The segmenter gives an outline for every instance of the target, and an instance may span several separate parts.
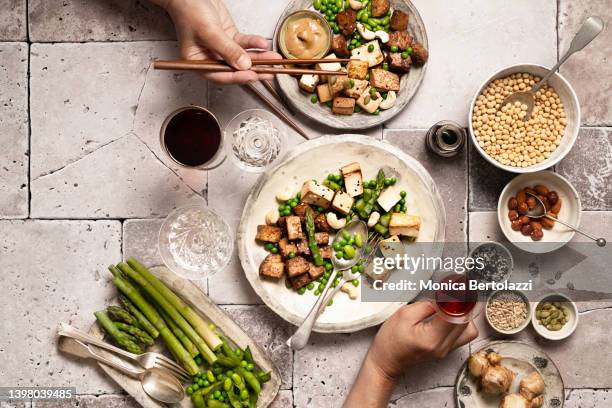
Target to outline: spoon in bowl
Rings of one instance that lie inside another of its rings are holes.
[[[526,214],[529,218],[536,219],[546,218],[550,220],[558,222],[571,229],[594,241],[600,247],[604,247],[607,243],[604,238],[597,238],[587,233],[582,231],[576,227],[563,221],[551,216],[546,213],[544,204],[537,195],[529,192],[525,193],[530,196],[535,198],[537,205],[533,208],[528,210],[527,214]]]
[[[343,271],[349,269],[360,261],[363,257],[365,247],[361,247],[351,259],[337,258],[334,253],[331,260],[334,267],[325,287],[305,319],[293,336],[287,340],[287,345],[296,350],[301,350],[306,346],[313,327],[319,314],[322,303],[326,298],[328,292],[339,271]],[[345,227],[337,232],[334,239],[334,243],[341,241],[345,232],[351,235],[360,234],[365,241],[368,236],[368,230],[367,225],[363,221],[356,219],[346,224]]]
[[[501,107],[518,102],[522,105],[526,105],[527,109],[523,119],[525,121],[529,120],[533,112],[535,95],[538,91],[558,69],[571,55],[582,49],[587,45],[603,30],[604,26],[603,20],[600,17],[592,16],[585,21],[574,37],[567,52],[562,56],[557,64],[552,68],[548,72],[531,90],[515,92],[505,98],[501,105]]]

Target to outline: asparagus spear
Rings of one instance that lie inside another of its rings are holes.
[[[122,331],[130,334],[137,338],[139,342],[145,344],[146,346],[150,346],[154,344],[154,340],[149,336],[147,332],[144,331],[137,327],[121,322],[114,322],[115,326]]]
[[[130,352],[137,354],[142,354],[144,351],[142,347],[138,344],[132,341],[123,333],[115,326],[105,311],[98,311],[94,313],[96,318],[100,324],[109,335],[116,341],[118,345]]]
[[[131,283],[121,277],[116,275],[113,282],[120,292],[133,302],[147,318],[156,328],[159,332],[166,345],[177,361],[181,363],[191,376],[199,372],[199,368],[191,356],[168,328],[161,317],[157,312],[144,298]]]
[[[189,323],[195,331],[208,345],[212,350],[217,351],[222,343],[218,336],[211,330],[206,322],[191,308],[171,290],[134,258],[129,258],[127,261],[128,265],[140,275],[158,291]]]
[[[138,326],[138,323],[135,317],[131,315],[128,311],[118,306],[109,306],[107,309],[107,313],[112,320],[125,323],[134,326]]]
[[[139,326],[143,328],[154,340],[160,335],[158,331],[140,311],[134,305],[131,301],[124,296],[119,296],[119,299],[124,308],[133,316],[138,320]]]
[[[197,349],[193,343],[168,315],[162,310],[160,310],[161,315],[170,329],[183,345],[192,357],[196,357],[199,353],[198,349]]]
[[[322,266],[324,262],[316,242],[315,233],[315,228],[313,216],[311,211],[306,211],[305,216],[305,223],[308,240],[309,249],[310,249],[313,260],[313,263],[317,266]]]
[[[183,317],[168,299],[161,294],[151,283],[127,264],[123,263],[119,263],[118,268],[143,289],[157,304],[161,308],[167,313],[195,345],[204,359],[206,359],[208,363],[212,364],[216,361],[217,357],[202,338],[198,334],[194,329]]]

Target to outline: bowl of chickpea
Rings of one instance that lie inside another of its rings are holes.
[[[540,204],[533,198],[537,196],[544,205],[546,214],[579,227],[581,218],[581,203],[577,192],[567,179],[554,172],[546,170],[535,173],[521,174],[510,181],[503,190],[499,198],[497,212],[499,224],[506,238],[520,249],[533,253],[548,253],[560,248],[570,241],[574,235],[574,231],[559,223],[546,218],[529,218],[530,211]]]
[[[522,64],[500,70],[487,79],[473,97],[469,114],[469,131],[475,147],[486,160],[498,168],[515,173],[532,173],[551,167],[565,157],[576,141],[580,124],[580,108],[577,96],[569,82],[556,72],[536,94],[534,109],[531,118],[527,121],[522,120],[528,107],[519,103],[503,105],[504,98],[513,92],[530,90],[546,73],[549,69],[540,65]]]

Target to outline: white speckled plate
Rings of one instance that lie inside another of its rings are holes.
[[[494,351],[502,356],[502,365],[512,370],[517,374],[510,388],[510,393],[517,393],[521,379],[534,371],[538,371],[544,380],[545,386],[545,401],[541,408],[562,408],[565,400],[563,381],[560,372],[552,360],[543,352],[525,343],[517,341],[494,341],[481,349]],[[467,363],[464,364],[457,377],[455,388],[456,406],[460,408],[498,408],[502,397],[484,395],[479,389],[478,381],[467,372]]]
[[[310,100],[311,95],[300,90],[296,77],[288,75],[277,75],[276,78],[281,92],[284,98],[295,110],[320,123],[338,129],[367,129],[381,124],[389,120],[402,111],[415,94],[424,77],[427,64],[422,67],[414,67],[407,73],[401,76],[400,90],[397,95],[397,101],[391,109],[381,111],[380,115],[373,115],[365,113],[356,113],[350,116],[341,116],[332,114],[331,110],[322,104],[313,104]],[[391,8],[403,11],[409,15],[409,24],[408,31],[415,40],[429,50],[428,40],[424,24],[416,8],[410,0],[391,0]],[[279,19],[274,34],[274,50],[279,51],[277,42],[280,25],[286,16],[296,11],[310,8],[313,0],[294,0],[287,7]]]
[[[422,225],[418,241],[424,242],[444,242],[445,214],[443,203],[433,179],[418,161],[394,146],[370,137],[358,135],[323,136],[303,143],[292,150],[274,167],[266,171],[255,185],[246,202],[238,231],[237,244],[240,259],[247,278],[256,292],[271,309],[284,319],[295,325],[300,325],[317,298],[309,291],[299,296],[295,291],[286,288],[284,282],[277,282],[261,279],[258,272],[260,264],[267,254],[263,246],[255,241],[257,225],[265,224],[265,214],[279,205],[274,196],[286,187],[297,194],[305,180],[314,179],[323,180],[329,172],[337,173],[343,165],[356,161],[360,163],[365,179],[373,179],[381,167],[391,168],[399,174],[398,186],[408,192],[407,201],[408,213],[422,216]],[[352,332],[381,323],[403,304],[402,302],[363,302],[349,299],[344,293],[338,293],[332,306],[326,309],[315,325],[314,330],[320,332]]]
[[[262,370],[271,372],[271,379],[263,385],[257,404],[257,408],[263,408],[269,406],[275,398],[280,388],[281,381],[279,372],[265,351],[256,343],[222,310],[212,301],[196,286],[192,282],[180,277],[164,266],[150,268],[150,270],[178,295],[206,319],[214,323],[219,330],[235,345],[237,345],[243,349],[250,346],[254,359]],[[102,370],[127,392],[141,405],[146,408],[160,408],[169,406],[158,402],[149,397],[143,390],[140,382],[112,368],[99,364]],[[190,408],[194,407],[187,395],[179,404],[172,404],[173,407]],[[94,323],[88,332],[101,338],[104,336],[98,324]],[[101,349],[97,349],[99,353],[107,357],[122,360],[114,354]],[[147,351],[165,352],[158,342]]]

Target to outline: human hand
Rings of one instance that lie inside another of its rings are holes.
[[[271,74],[258,74],[249,70],[251,66],[251,59],[262,58],[280,58],[279,54],[272,52],[247,52],[246,49],[269,49],[270,44],[266,39],[260,36],[243,34],[238,31],[228,11],[221,0],[158,0],[157,2],[168,11],[175,25],[179,43],[181,55],[187,60],[210,59],[222,59],[235,68],[241,70],[236,72],[212,73],[202,74],[206,79],[219,83],[243,83],[274,78]]]
[[[419,302],[404,306],[391,316],[380,328],[368,352],[355,382],[344,404],[345,408],[368,406],[369,408],[386,407],[396,381],[403,373],[412,367],[427,360],[444,358],[451,350],[466,344],[477,337],[478,332],[473,323],[459,325],[451,324],[436,316],[434,307],[428,302]]]

